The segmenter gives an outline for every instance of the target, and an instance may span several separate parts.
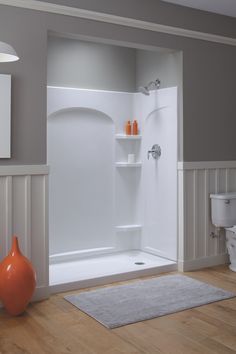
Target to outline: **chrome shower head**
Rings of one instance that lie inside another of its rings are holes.
[[[159,89],[160,85],[160,83],[161,83],[159,79],[157,79],[154,81],[149,82],[147,86],[140,86],[138,90],[142,93],[146,95],[150,95],[150,89],[155,89],[155,90]]]
[[[155,89],[159,89],[160,87],[161,81],[157,78],[153,84],[155,88]]]

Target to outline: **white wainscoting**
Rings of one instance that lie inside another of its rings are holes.
[[[49,293],[48,268],[48,176],[49,170],[48,166],[42,165],[30,165],[24,166],[0,166],[0,261],[8,254],[11,247],[11,243],[12,235],[18,235],[20,246],[22,253],[31,260],[36,271],[37,279],[37,286],[33,300],[39,300],[48,297]]]
[[[221,229],[221,236],[213,239],[209,234],[216,231],[211,222],[210,193],[220,193],[236,191],[236,161],[213,161],[211,162],[180,162],[178,165],[178,190],[179,196],[178,201],[179,205],[179,253],[178,257],[179,261],[179,269],[185,271],[195,269],[226,263],[228,260],[225,241],[225,232]]]

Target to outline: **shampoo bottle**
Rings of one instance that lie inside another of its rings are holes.
[[[133,126],[132,129],[133,127],[132,131],[133,135],[138,135],[138,125],[137,120],[134,120],[133,122]]]
[[[131,123],[129,119],[126,124],[125,129],[126,135],[131,135]]]

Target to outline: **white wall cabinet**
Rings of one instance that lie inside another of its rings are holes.
[[[8,75],[0,74],[0,158],[10,158],[11,156],[11,75]]]

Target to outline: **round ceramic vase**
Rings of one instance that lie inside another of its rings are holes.
[[[4,258],[0,265],[0,298],[4,306],[8,312],[12,315],[18,315],[24,312],[34,292],[36,285],[36,277],[35,272],[31,263],[25,256],[23,256],[19,248],[18,242],[18,238],[14,235],[12,242],[12,247],[10,252],[8,256]]]

